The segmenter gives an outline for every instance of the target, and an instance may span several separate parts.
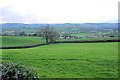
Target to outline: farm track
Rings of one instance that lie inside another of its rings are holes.
[[[88,40],[74,41],[59,41],[53,42],[56,43],[94,43],[107,42],[120,42],[120,39],[108,39],[104,40]],[[29,48],[40,46],[46,45],[53,44],[53,43],[44,43],[42,44],[31,45],[25,46],[21,46],[7,47],[0,47],[0,49],[16,49]]]

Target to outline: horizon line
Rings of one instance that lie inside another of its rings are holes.
[[[19,24],[86,24],[82,22],[83,23],[26,23],[18,22],[20,23],[16,22],[8,22],[4,23],[0,23],[1,24],[10,24],[14,23]],[[97,23],[120,23],[120,22],[94,22]],[[88,23],[94,23],[92,22],[85,22]]]

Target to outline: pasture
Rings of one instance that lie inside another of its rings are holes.
[[[53,44],[42,46],[37,47],[33,48],[23,49],[6,49],[2,50],[2,60],[5,60],[15,62],[22,62],[27,66],[34,67],[38,72],[38,76],[41,78],[117,78],[118,76],[118,43],[116,42],[113,42],[109,43],[65,43]],[[18,42],[17,44],[9,45],[10,46],[16,45],[19,44]],[[6,45],[3,42],[4,46]]]
[[[75,34],[71,34],[71,36],[84,37],[90,36],[93,35],[101,35],[110,34],[110,32],[105,32],[107,33],[103,32],[101,32],[93,31],[97,33],[85,33]]]
[[[7,47],[20,46],[33,45],[38,44],[45,43],[45,40],[41,37],[27,37],[23,36],[25,37],[15,36],[0,36],[0,41],[1,39],[0,43],[2,40],[2,45],[0,45],[0,47]],[[81,40],[96,40],[109,39],[118,39],[118,37],[108,37],[106,38],[93,38],[79,39],[57,39],[57,41],[68,41]]]
[[[15,46],[20,46],[33,45],[43,43],[45,43],[45,40],[40,37],[23,37],[17,36],[19,37],[15,36],[0,36],[0,41],[2,38],[2,47],[6,47]]]

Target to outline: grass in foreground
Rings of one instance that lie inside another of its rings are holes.
[[[2,56],[3,60],[8,60],[12,62],[24,62],[25,65],[28,66],[36,68],[38,72],[39,77],[42,78],[117,78],[118,76],[118,54],[118,43],[116,42],[112,42],[114,43],[67,43],[63,43],[47,45],[33,48],[25,49],[12,49],[7,50],[7,49],[2,51]]]

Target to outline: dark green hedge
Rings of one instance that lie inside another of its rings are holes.
[[[21,63],[16,63],[3,61],[1,67],[0,65],[1,69],[0,67],[1,71],[0,69],[1,73],[0,74],[1,74],[2,80],[37,80],[38,78],[36,70],[33,68],[29,68],[25,66]]]

